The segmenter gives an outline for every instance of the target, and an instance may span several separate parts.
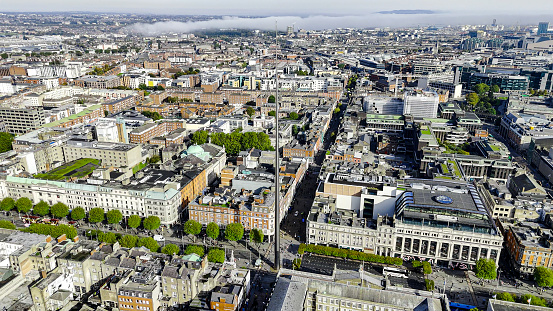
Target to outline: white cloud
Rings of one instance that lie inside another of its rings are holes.
[[[448,13],[438,14],[373,14],[361,16],[328,16],[320,15],[304,17],[294,16],[274,16],[255,18],[246,18],[226,16],[220,19],[192,22],[177,22],[173,21],[150,24],[142,23],[135,24],[127,28],[128,31],[148,35],[153,35],[163,33],[188,33],[205,29],[247,29],[274,30],[277,21],[279,30],[285,30],[287,26],[294,25],[296,29],[302,29],[311,30],[341,28],[398,27],[437,25],[478,24],[490,24],[493,18],[497,18],[499,24],[522,24],[527,23],[536,24],[540,19],[536,16],[485,15],[460,15]]]

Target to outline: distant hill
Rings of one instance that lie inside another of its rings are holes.
[[[436,14],[437,12],[430,10],[393,10],[391,11],[385,11],[375,12],[378,14]]]

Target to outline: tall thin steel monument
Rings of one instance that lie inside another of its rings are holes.
[[[278,31],[276,21],[275,23],[275,65],[276,87],[276,92],[275,101],[276,107],[275,111],[276,137],[275,160],[275,230],[274,249],[275,255],[274,262],[274,266],[277,271],[280,269],[280,200],[280,190],[279,175],[280,169],[279,162],[279,98],[278,69],[278,55],[277,57],[278,49]]]

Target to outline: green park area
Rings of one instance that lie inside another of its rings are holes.
[[[100,160],[88,158],[84,158],[82,159],[76,160],[65,164],[46,173],[40,174],[36,174],[34,177],[38,179],[41,179],[57,181],[61,181],[73,178],[78,178],[83,177],[89,175],[92,171],[100,166]]]
[[[429,127],[422,127],[421,130],[421,134],[424,135],[431,135],[431,131],[427,128]]]

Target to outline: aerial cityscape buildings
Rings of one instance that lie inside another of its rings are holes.
[[[0,308],[15,311],[96,310],[153,311],[186,310],[331,310],[548,310],[553,300],[553,222],[553,32],[545,19],[513,24],[494,19],[482,24],[420,24],[409,27],[302,27],[294,22],[267,27],[263,17],[222,18],[218,16],[75,12],[48,13],[0,13]],[[244,27],[193,27],[230,22],[243,21]],[[400,10],[378,13],[384,15],[433,14]]]

